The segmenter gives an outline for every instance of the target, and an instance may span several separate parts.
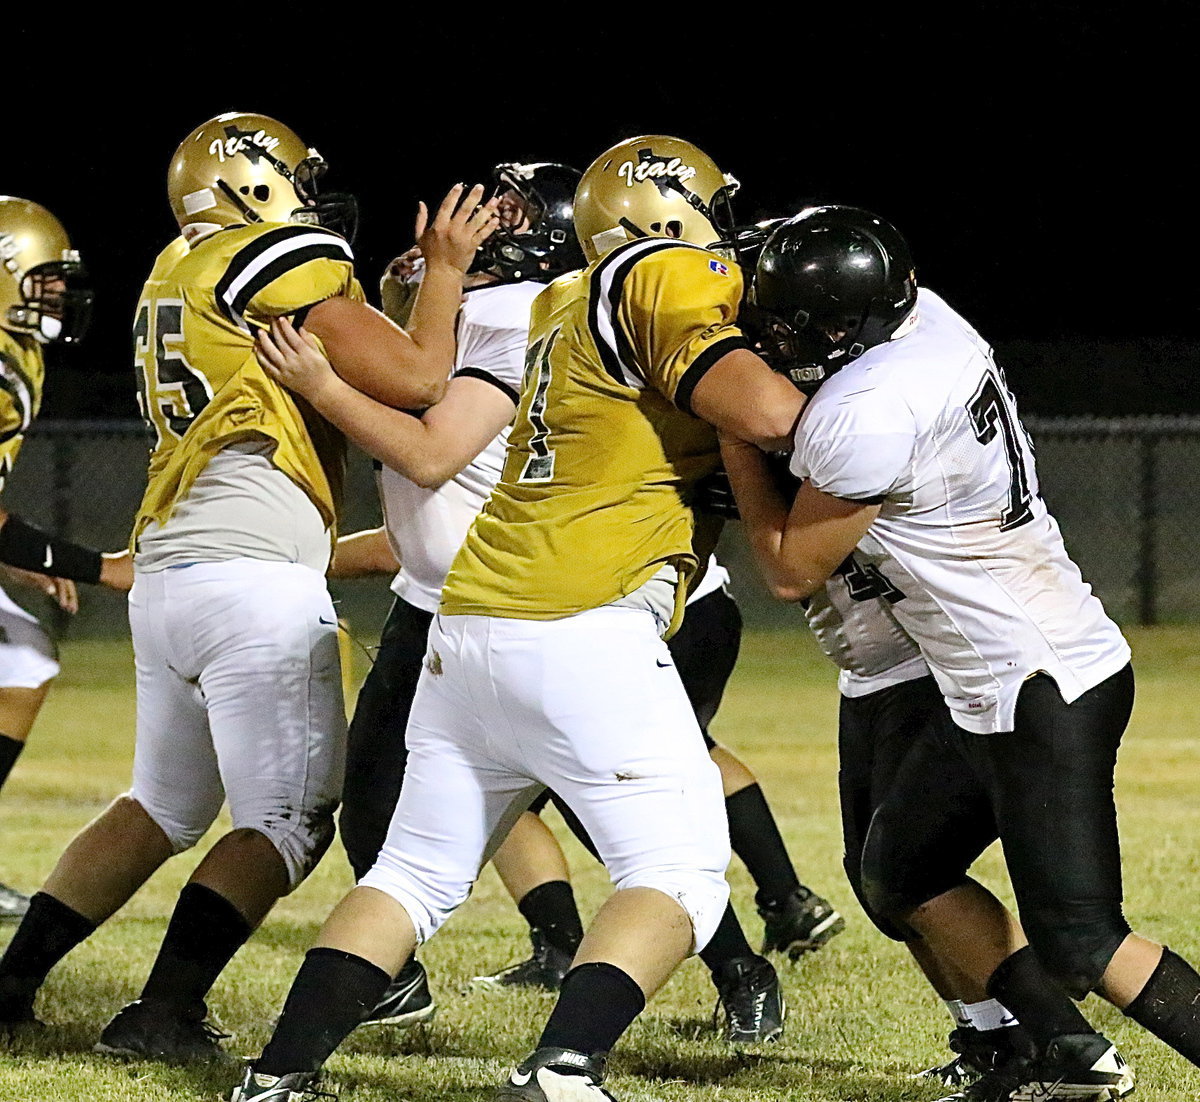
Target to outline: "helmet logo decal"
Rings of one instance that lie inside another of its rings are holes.
[[[225,126],[226,139],[215,138],[210,144],[208,151],[210,155],[216,156],[221,163],[240,154],[246,156],[254,166],[258,164],[261,151],[268,154],[278,146],[279,139],[268,135],[263,129],[255,132],[241,130],[235,126]]]
[[[635,184],[649,181],[654,182],[665,196],[671,181],[681,184],[696,176],[696,169],[686,164],[678,156],[668,159],[657,156],[649,149],[639,150],[637,163],[630,160],[623,162],[618,169],[618,174],[631,189]]]
[[[0,261],[7,270],[15,275],[18,269],[17,258],[20,252],[20,246],[15,235],[0,232]]]

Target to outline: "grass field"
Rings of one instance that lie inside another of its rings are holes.
[[[849,920],[847,930],[820,952],[782,969],[791,1011],[784,1040],[760,1052],[734,1054],[717,1040],[709,1026],[714,994],[699,961],[689,961],[624,1038],[613,1059],[609,1085],[624,1102],[635,1100],[924,1102],[945,1092],[906,1080],[907,1073],[944,1058],[949,1018],[920,982],[902,949],[873,932],[842,877],[835,786],[835,679],[805,632],[749,635],[714,733],[753,766],[776,810],[803,880],[834,900]],[[383,1030],[351,1038],[329,1063],[329,1086],[355,1102],[482,1101],[510,1064],[529,1050],[552,1003],[544,995],[469,993],[468,979],[524,956],[523,924],[489,868],[469,901],[422,954],[440,1007],[432,1026],[411,1033]],[[1200,631],[1174,628],[1132,632],[1140,694],[1118,773],[1128,914],[1135,927],[1194,960],[1200,959],[1200,743],[1195,730],[1200,711]],[[203,846],[162,869],[126,909],[57,967],[42,993],[38,1011],[51,1026],[43,1036],[0,1048],[0,1099],[101,1101],[222,1099],[238,1076],[238,1070],[125,1063],[91,1054],[90,1047],[111,1014],[140,991],[177,891],[200,857]],[[0,879],[30,892],[43,880],[66,841],[128,783],[134,718],[131,661],[126,643],[80,642],[65,646],[64,671],[0,803],[0,826],[5,842]],[[326,913],[351,882],[343,856],[336,846],[308,882],[280,904],[218,982],[209,1003],[234,1037],[226,1046],[239,1055],[257,1054],[304,952]],[[1200,1072],[1093,997],[1084,1008],[1136,1067],[1142,1102],[1200,1098]],[[562,834],[586,920],[606,895],[607,879],[575,841]],[[736,904],[753,942],[761,935],[748,878],[736,858],[730,873]],[[981,861],[980,877],[1008,898],[995,851]]]

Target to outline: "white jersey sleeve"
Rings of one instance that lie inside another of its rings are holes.
[[[1064,699],[1069,703],[1128,663],[1130,648],[1068,556],[1056,524],[1039,495],[1032,445],[1019,421],[1014,400],[988,346],[965,320],[931,291],[920,290],[916,323],[899,339],[876,346],[832,376],[814,396],[798,425],[793,471],[834,496],[881,503],[880,513],[855,551],[854,559],[905,596],[890,605],[891,613],[921,649],[959,726],[981,733],[1012,731],[1017,697],[1024,679],[1039,671],[1053,676]]]
[[[837,400],[808,403],[797,429],[796,446],[789,466],[793,476],[809,480],[814,488],[840,499],[875,504],[905,486],[912,462],[917,433],[913,410],[867,380],[862,388]]]
[[[543,288],[541,283],[524,282],[481,287],[467,293],[458,318],[458,344],[454,375],[476,377],[495,385],[516,403],[519,399],[529,330],[529,315],[533,300]]]
[[[472,522],[488,498],[502,471],[508,434],[507,427],[459,474],[433,491],[418,486],[399,473],[384,467],[377,476],[389,540],[402,565],[391,589],[414,606],[431,612],[437,609],[447,572]],[[475,377],[492,385],[511,398],[515,409],[519,400],[532,300],[544,289],[541,283],[531,282],[489,285],[468,292],[457,319],[457,351],[453,376]]]

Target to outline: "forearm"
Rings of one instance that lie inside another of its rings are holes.
[[[19,568],[41,574],[94,584],[101,583],[104,567],[104,560],[99,550],[45,532],[13,515],[4,512],[0,529],[0,561]]]
[[[455,325],[463,294],[463,272],[449,264],[427,264],[409,315],[406,330],[414,345],[413,375],[431,383],[444,384],[453,367],[456,353]]]
[[[386,529],[381,527],[350,534],[338,539],[328,573],[331,578],[343,579],[395,573],[399,565],[388,540]]]
[[[332,375],[320,389],[306,396],[315,409],[369,455],[421,486],[435,488],[456,471],[446,472],[433,435],[419,417],[390,407],[359,391],[338,377]]]
[[[816,588],[816,584],[806,590],[798,586],[783,556],[783,546],[790,506],[780,492],[770,472],[766,457],[758,448],[723,437],[721,448],[723,463],[734,493],[744,532],[768,587],[774,596],[782,600],[795,601],[807,598]]]

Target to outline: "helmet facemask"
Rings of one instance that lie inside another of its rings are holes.
[[[94,295],[78,253],[73,250],[66,250],[63,259],[35,265],[25,272],[19,285],[23,303],[9,307],[7,321],[16,328],[29,332],[42,343],[74,344],[83,339],[90,322]]]
[[[544,281],[583,267],[585,261],[574,232],[572,218],[574,187],[578,174],[575,170],[552,164],[525,165],[507,163],[496,166],[493,172],[493,189],[498,196],[512,193],[516,200],[506,207],[502,202],[500,226],[480,248],[472,270],[493,274],[508,283],[534,279]]]
[[[291,177],[297,194],[304,204],[292,212],[291,222],[315,224],[339,234],[352,244],[357,233],[359,217],[357,200],[353,195],[343,192],[332,192],[321,193],[318,185],[329,167],[317,151],[310,149],[309,154],[297,167]]]

